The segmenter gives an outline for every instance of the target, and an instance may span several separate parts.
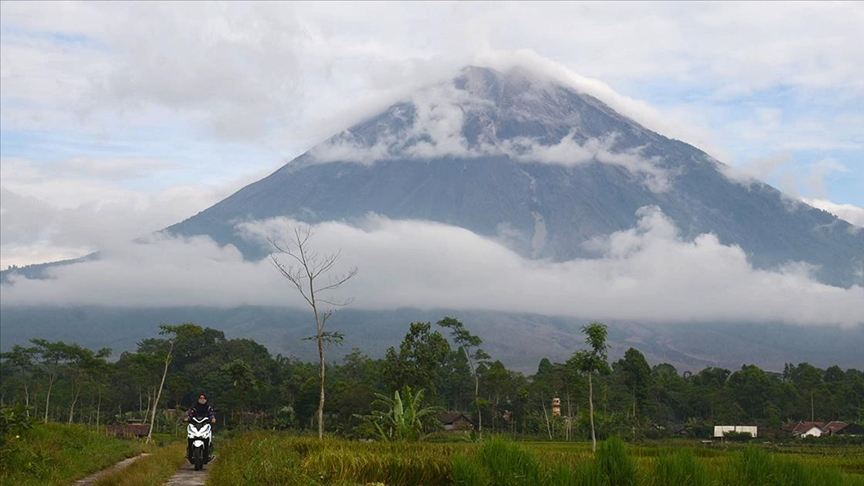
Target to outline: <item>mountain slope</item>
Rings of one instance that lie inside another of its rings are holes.
[[[502,241],[524,256],[562,261],[597,256],[596,242],[611,233],[634,227],[638,208],[655,205],[674,221],[686,239],[705,233],[715,233],[723,244],[740,246],[756,268],[774,268],[790,262],[806,262],[816,267],[814,275],[823,282],[839,286],[864,285],[864,232],[827,213],[784,197],[778,190],[758,182],[739,183],[726,176],[727,168],[693,146],[658,134],[619,114],[595,98],[518,69],[503,73],[485,68],[468,67],[450,83],[434,86],[335,136],[262,179],[199,214],[167,229],[170,233],[187,236],[208,234],[221,244],[234,244],[250,259],[262,258],[270,249],[240,238],[235,223],[284,216],[311,222],[332,220],[355,221],[371,212],[395,219],[424,219],[462,227]]]

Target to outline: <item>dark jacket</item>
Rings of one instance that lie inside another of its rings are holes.
[[[213,407],[208,404],[206,404],[207,409],[206,413],[211,421],[215,419],[215,412]],[[196,407],[194,406],[189,409],[187,416],[190,419],[199,415],[196,412]]]

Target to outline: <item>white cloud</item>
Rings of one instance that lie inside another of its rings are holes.
[[[340,291],[340,296],[356,298],[353,308],[388,309],[403,307],[500,310],[593,318],[666,322],[731,321],[856,325],[864,322],[864,289],[858,286],[845,289],[823,285],[810,277],[808,265],[792,263],[776,271],[755,270],[739,247],[722,245],[709,233],[689,242],[680,239],[673,224],[657,208],[642,208],[637,227],[611,235],[603,243],[603,258],[555,263],[522,258],[500,244],[460,228],[418,221],[397,221],[371,216],[360,228],[332,222],[314,226],[314,248],[323,254],[342,249],[336,273],[357,265],[361,273]],[[140,306],[163,305],[304,305],[267,261],[246,262],[234,247],[219,248],[206,238],[162,239],[145,244],[130,244],[110,249],[102,261],[56,268],[50,281],[19,280],[3,289],[4,305],[39,303],[83,303]],[[279,219],[241,225],[248,238],[278,237],[296,222]]]
[[[850,204],[837,204],[830,201],[810,198],[802,198],[801,200],[807,204],[814,207],[828,212],[858,227],[864,227],[864,208]]]
[[[691,143],[732,165],[777,153],[841,150],[852,153],[844,164],[860,161],[864,123],[860,110],[864,87],[864,5],[855,2],[670,4],[562,3],[492,5],[483,3],[382,4],[244,3],[211,4],[1,2],[0,93],[4,164],[25,144],[30,152],[64,149],[58,159],[105,160],[161,161],[162,137],[143,137],[121,150],[106,144],[137,128],[157,127],[169,133],[193,133],[209,144],[236,139],[251,151],[266,144],[297,154],[434,80],[448,79],[463,64],[489,65],[502,70],[517,63],[554,77],[602,99],[618,111],[663,134]],[[108,165],[89,167],[95,181],[66,184],[42,168],[33,168],[33,184],[12,186],[3,175],[3,187],[16,194],[45,202],[56,208],[78,208],[90,200],[93,208],[134,206],[125,219],[142,218],[141,229],[164,221],[160,215],[146,216],[144,208],[180,207],[173,215],[202,207],[171,200],[178,191],[198,192],[187,181],[222,170],[234,181],[242,161],[235,157],[208,157],[200,163],[198,176],[147,191],[109,182]],[[45,231],[57,218],[48,215],[29,238],[34,248],[19,247],[21,256],[53,247],[65,254],[81,246],[61,240],[66,233]],[[794,196],[820,186],[807,183],[808,171],[788,165],[778,185]],[[417,145],[417,151],[461,150],[457,140],[438,137],[435,144]],[[16,141],[14,136],[21,131],[51,133],[49,144]],[[820,199],[846,200],[826,186],[825,193],[805,194]],[[431,113],[442,127],[456,119],[453,113]],[[79,136],[83,130],[99,139],[87,145]],[[3,262],[12,250],[3,246]]]
[[[612,149],[616,136],[615,134],[603,140],[589,139],[582,144],[577,143],[571,134],[555,145],[545,146],[528,139],[520,138],[504,145],[503,152],[519,160],[527,162],[540,162],[567,165],[577,165],[594,161],[622,167],[631,173],[642,178],[646,187],[655,192],[664,192],[670,189],[672,174],[658,165],[659,157],[646,158],[641,155],[639,149],[633,149],[621,152],[616,152]]]
[[[174,167],[166,162],[154,160],[82,159],[63,160],[50,164],[52,176],[46,176],[37,163],[25,159],[3,158],[0,167],[0,216],[0,267],[46,262],[83,256],[91,252],[122,244],[185,219],[226,197],[238,188],[259,178],[261,174],[247,174],[240,180],[198,185],[176,185],[153,191],[123,186],[123,181],[133,181],[156,168]]]
[[[491,107],[491,102],[477,93],[483,86],[469,86],[472,81],[483,82],[469,79],[468,89],[457,89],[450,80],[418,91],[404,100],[414,109],[408,114],[401,104],[392,106],[388,115],[404,122],[406,127],[376,126],[375,138],[370,143],[348,130],[314,147],[310,152],[315,161],[320,163],[343,161],[370,164],[380,160],[405,159],[425,160],[444,157],[480,157],[494,155],[503,155],[519,161],[569,165],[585,164],[593,161],[619,166],[642,178],[646,186],[653,191],[662,192],[670,189],[671,175],[658,165],[659,157],[641,157],[639,148],[616,151],[612,148],[619,134],[611,134],[602,140],[589,139],[582,143],[575,141],[575,133],[571,133],[553,145],[545,145],[534,139],[526,137],[499,139],[491,120],[476,144],[471,145],[462,133],[466,114],[478,114],[485,119],[484,109]],[[502,67],[508,72],[519,70],[526,77],[530,73],[530,82],[535,85],[542,98],[554,81],[549,80],[530,69],[526,71],[518,65]]]

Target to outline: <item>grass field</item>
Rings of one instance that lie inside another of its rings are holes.
[[[125,468],[103,475],[95,482],[94,486],[161,486],[176,473],[178,468],[186,461],[186,455],[185,445],[179,441],[170,445],[154,450],[151,454],[136,461]]]
[[[126,458],[139,454],[145,448],[140,441],[118,439],[97,433],[82,426],[50,423],[36,425],[19,438],[12,438],[0,454],[0,485],[30,486],[67,485],[71,482],[112,465]]]
[[[864,450],[859,446],[831,447],[798,447],[762,446],[702,447],[686,441],[666,442],[651,445],[629,446],[615,439],[601,443],[596,456],[591,453],[590,443],[516,442],[493,440],[482,443],[367,443],[328,439],[321,441],[311,438],[264,432],[253,432],[236,437],[223,444],[219,461],[213,465],[208,484],[224,486],[239,485],[434,485],[550,485],[628,485],[639,486],[688,485],[735,486],[743,484],[789,486],[802,485],[864,485]]]

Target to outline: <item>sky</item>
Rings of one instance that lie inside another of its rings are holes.
[[[154,240],[147,248],[130,242],[191,216],[266,175],[327,138],[422,87],[454,76],[462,66],[519,63],[561,74],[652,130],[693,144],[744,175],[766,181],[790,196],[834,213],[860,227],[864,224],[864,5],[859,2],[484,3],[406,3],[2,2],[0,6],[0,268],[78,257],[99,250],[118,259],[95,267],[58,269],[69,280],[21,283],[14,296],[24,302],[64,296],[74,303],[123,286],[96,275],[125,275],[141,267],[140,262],[172,256],[180,263],[201,259],[202,272],[214,271],[207,262],[229,263],[249,279],[265,270],[237,260],[236,252],[205,241]],[[664,276],[648,263],[672,250],[689,251],[728,265],[696,286],[706,292],[722,288],[730,291],[710,313],[677,305],[671,319],[710,318],[731,313],[721,305],[735,305],[765,319],[799,320],[804,310],[788,304],[789,291],[806,303],[822,295],[839,310],[831,322],[846,324],[864,321],[861,289],[831,289],[817,283],[795,262],[768,275],[749,267],[743,255],[706,237],[699,244],[682,242],[666,218],[646,210],[644,227],[620,234],[620,241],[645,240],[621,256],[611,247],[599,262],[575,261],[559,266],[529,262],[476,236],[422,222],[371,221],[366,229],[321,227],[322,240],[358,230],[344,252],[388,266],[374,249],[409,256],[417,249],[389,247],[387,243],[406,238],[405,229],[442,232],[483,254],[499,254],[513,272],[501,284],[518,287],[526,271],[553,294],[560,282],[583,271],[607,279],[625,297],[635,290],[627,285]],[[727,282],[740,282],[739,290],[766,284],[788,291],[757,311]],[[211,291],[232,292],[238,302],[272,302],[271,293],[217,287]],[[419,304],[406,296],[404,303],[430,306],[458,298],[444,292]],[[369,307],[382,289],[366,282],[363,294]],[[439,265],[415,273],[446,281]],[[479,307],[497,305],[492,292],[473,303]],[[147,271],[155,287],[165,284],[153,265]],[[596,296],[576,304],[601,306],[604,297]],[[533,310],[540,304],[517,300],[519,309]],[[412,287],[387,288],[393,296]]]

